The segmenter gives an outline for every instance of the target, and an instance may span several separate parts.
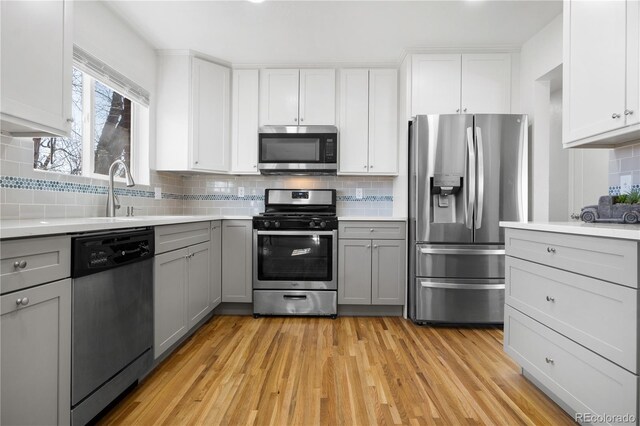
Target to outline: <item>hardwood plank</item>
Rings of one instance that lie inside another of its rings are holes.
[[[169,357],[121,402],[97,423],[104,425],[124,424],[211,425],[367,425],[371,424],[406,425],[454,425],[475,424],[500,425],[575,424],[570,417],[522,376],[517,365],[504,354],[502,347],[502,330],[498,328],[419,327],[401,318],[342,317],[335,320],[320,318],[258,318],[235,316],[219,316],[209,321]]]

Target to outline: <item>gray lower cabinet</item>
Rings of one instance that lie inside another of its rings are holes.
[[[252,302],[252,220],[223,220],[222,237],[222,302],[248,303]]]
[[[4,425],[62,425],[70,423],[71,307],[71,279],[66,279],[15,292],[0,297],[1,334],[2,338],[0,366],[0,378],[1,408],[0,423]]]
[[[209,241],[158,255],[154,259],[154,355],[156,359],[185,335],[201,320],[211,311],[211,285],[209,264],[210,260],[210,243]]]
[[[211,221],[211,248],[210,265],[211,279],[210,281],[211,287],[210,291],[211,309],[216,308],[222,301],[222,221]]]
[[[338,304],[384,305],[403,305],[405,297],[405,257],[406,247],[405,240],[396,240],[340,239],[339,244],[338,277]]]

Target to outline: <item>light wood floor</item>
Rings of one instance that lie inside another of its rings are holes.
[[[101,420],[101,424],[149,424],[308,425],[435,424],[450,425],[481,424],[515,425],[520,424],[573,424],[571,418],[519,374],[519,368],[502,352],[502,329],[446,328],[418,327],[400,318],[341,317],[335,320],[315,318],[259,318],[232,316],[218,316],[209,321],[117,406]]]

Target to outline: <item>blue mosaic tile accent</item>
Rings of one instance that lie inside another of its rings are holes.
[[[89,194],[106,195],[108,190],[107,186],[94,185],[88,184],[11,176],[0,176],[0,188],[61,192],[70,192],[84,194]],[[184,194],[162,193],[162,199],[186,200],[191,201],[264,201],[264,195],[246,195],[245,197],[229,194]],[[393,202],[393,195],[369,195],[359,199],[351,195],[337,195],[337,201],[344,202]],[[149,198],[155,198],[154,192],[146,189],[126,188],[118,187],[114,189],[117,195],[134,197]]]
[[[354,196],[348,195],[349,196],[339,195],[337,197],[337,201],[361,202],[393,202],[393,196],[389,195],[384,195],[380,196],[378,195],[364,196],[363,198],[359,199]]]
[[[226,194],[184,194],[181,199],[191,201],[264,201],[264,195],[245,195],[245,197],[240,197],[236,195]]]
[[[610,186],[608,189],[609,195],[620,195],[621,193],[621,186]],[[640,185],[635,184],[637,185],[631,185],[631,189],[640,190]]]
[[[0,176],[0,188],[34,190],[60,192],[69,192],[87,194],[106,195],[108,191],[108,187],[104,186],[58,181],[10,176]],[[117,187],[114,192],[118,195],[125,196],[148,198],[155,198],[154,192],[149,190],[130,188],[123,188]],[[162,199],[182,199],[182,194],[162,193]]]

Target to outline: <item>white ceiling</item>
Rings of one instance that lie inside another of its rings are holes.
[[[192,49],[237,64],[254,64],[387,63],[397,63],[406,49],[451,47],[456,48],[486,46],[520,46],[562,11],[562,1],[279,1],[267,0],[259,5],[245,1],[109,1],[110,7],[124,19],[157,49]]]

